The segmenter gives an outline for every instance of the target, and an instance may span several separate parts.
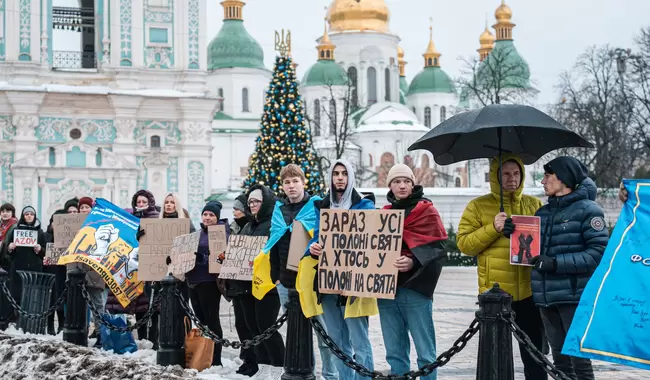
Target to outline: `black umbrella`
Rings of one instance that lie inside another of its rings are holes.
[[[498,154],[501,171],[501,156],[502,152],[518,155],[525,165],[530,165],[546,154],[556,149],[572,147],[594,148],[592,144],[551,117],[534,107],[524,105],[494,104],[479,109],[458,114],[441,123],[409,147],[409,151],[423,149],[431,152],[437,164],[446,165],[471,159],[490,158]],[[503,190],[501,190],[501,211],[503,211]]]

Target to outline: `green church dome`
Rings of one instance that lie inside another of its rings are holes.
[[[487,57],[480,65],[476,75],[478,83],[487,80],[493,83],[494,72],[498,72],[503,78],[502,88],[517,88],[526,89],[531,88],[530,79],[530,69],[528,64],[521,56],[517,50],[512,40],[498,40],[495,44],[494,48]],[[503,69],[497,69],[496,66],[499,66]]]
[[[233,19],[226,19],[216,37],[212,40],[208,46],[208,70],[237,67],[242,68],[246,68],[265,69],[263,49],[257,41],[248,33],[243,24],[243,20]]]
[[[303,86],[326,86],[333,85],[331,86],[347,85],[347,75],[344,69],[339,64],[332,60],[320,60],[311,66],[305,74],[301,84]]]
[[[450,77],[438,66],[429,66],[420,71],[412,81],[408,89],[407,95],[411,95],[421,93],[455,93],[455,87]]]

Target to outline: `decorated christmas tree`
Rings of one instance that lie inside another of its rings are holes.
[[[249,163],[248,175],[243,184],[245,190],[255,184],[263,184],[271,189],[279,196],[284,196],[280,176],[280,170],[285,166],[291,163],[299,165],[306,175],[306,190],[313,195],[323,195],[324,191],[323,176],[319,169],[318,158],[313,148],[310,131],[306,128],[304,116],[304,107],[299,92],[294,70],[290,56],[278,56],[276,60],[272,80],[267,91],[260,131],[256,141],[256,147]]]

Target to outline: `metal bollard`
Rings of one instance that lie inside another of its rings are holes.
[[[20,278],[22,291],[21,294],[20,306],[26,312],[30,314],[43,314],[49,308],[55,277],[53,274],[29,271],[19,271],[16,271]],[[38,334],[46,334],[47,318],[28,318],[22,315],[19,315],[17,327],[27,333]]]
[[[4,293],[0,291],[0,330],[5,331],[9,324],[10,317],[13,312],[8,300]],[[9,275],[4,269],[0,268],[0,283],[4,284],[7,288],[9,287],[8,283]]]
[[[289,298],[286,307],[288,313],[286,345],[284,363],[284,372],[280,380],[315,380],[314,371],[314,357],[312,327],[310,322],[304,315],[301,309],[299,295],[296,289],[289,289],[288,294]]]
[[[514,372],[512,338],[512,334],[506,322],[500,319],[499,315],[508,316],[513,313],[511,307],[512,297],[495,283],[493,288],[479,295],[479,310],[475,313],[480,322],[478,354],[476,380],[515,380]]]
[[[184,313],[179,300],[175,294],[178,282],[173,276],[167,275],[161,282],[162,288],[161,292],[160,321],[159,348],[157,352],[157,364],[163,366],[178,365],[185,369],[185,340]]]
[[[65,312],[66,310],[65,322],[63,332],[63,340],[67,342],[86,347],[88,346],[88,323],[87,314],[88,306],[82,294],[81,286],[85,281],[85,272],[79,268],[73,268],[68,274],[68,286]]]

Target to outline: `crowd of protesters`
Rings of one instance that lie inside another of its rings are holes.
[[[561,349],[584,287],[598,265],[608,241],[603,211],[595,201],[596,187],[583,163],[571,157],[560,157],[546,163],[543,184],[549,202],[545,205],[537,198],[523,195],[524,165],[517,156],[504,156],[501,163],[493,159],[490,171],[491,192],[470,202],[462,215],[458,233],[458,246],[464,254],[478,257],[478,291],[483,292],[497,283],[512,296],[516,322],[541,351],[549,343],[556,367],[575,380],[594,380],[590,360],[564,356]],[[279,174],[285,197],[279,198],[266,186],[258,184],[236,198],[232,223],[221,215],[222,204],[215,201],[207,202],[201,213],[200,236],[195,268],[186,275],[183,287],[198,318],[218,336],[223,336],[219,315],[222,297],[233,303],[236,330],[240,340],[250,339],[271,327],[287,301],[289,289],[296,289],[296,272],[286,269],[292,232],[285,226],[270,252],[271,278],[276,287],[261,299],[253,297],[251,281],[221,280],[209,271],[208,225],[224,224],[228,235],[272,236],[276,227],[274,215],[290,227],[305,205],[313,206],[318,218],[322,209],[376,209],[374,194],[360,193],[355,187],[354,167],[344,160],[337,160],[329,169],[329,191],[322,199],[305,192],[306,177],[298,165],[288,164]],[[401,255],[393,264],[399,271],[396,298],[375,300],[391,373],[402,374],[410,370],[410,347],[413,340],[419,368],[436,360],[436,339],[433,315],[433,297],[446,255],[443,244],[448,239],[443,222],[432,201],[426,198],[411,169],[399,163],[390,169],[387,179],[389,189],[387,209],[405,211]],[[11,203],[0,206],[0,263],[10,274],[10,290],[15,299],[20,303],[21,285],[16,270],[47,271],[56,275],[54,300],[63,292],[67,268],[60,266],[43,267],[45,244],[53,241],[52,218],[44,231],[33,207],[26,205],[18,216]],[[372,346],[368,333],[370,314],[346,319],[346,309],[350,304],[348,297],[317,294],[323,313],[317,317],[340,349],[368,369],[374,370]],[[158,290],[157,283],[147,283],[143,294],[123,308],[97,274],[84,264],[69,264],[67,270],[79,267],[85,271],[87,288],[97,309],[110,313],[131,314],[140,320],[152,305],[151,298]],[[515,228],[511,215],[538,215],[541,219],[541,254],[531,261],[532,266],[511,265],[509,239]],[[262,364],[279,367],[283,365],[285,348],[282,336],[277,332],[260,345],[243,350],[240,355],[243,363],[237,372],[252,377]],[[139,190],[133,197],[130,212],[139,218],[190,218],[176,194],[167,194],[159,207],[151,191]],[[332,354],[319,337],[323,378],[346,380],[362,378]],[[544,369],[522,348],[526,380],[548,379]],[[33,247],[17,247],[13,242],[13,229],[38,230],[38,243]],[[83,197],[68,201],[56,213],[89,213],[94,199]],[[137,332],[140,339],[148,339],[158,348],[158,311],[152,316],[152,323],[143,325]],[[317,260],[322,251],[316,224],[314,235],[307,251]],[[221,346],[215,346],[212,365],[221,365]],[[60,309],[56,314],[59,330],[63,327],[64,314]],[[55,335],[54,314],[48,322],[48,332]],[[502,189],[504,211],[500,210],[500,190]],[[436,371],[423,379],[437,379]],[[100,327],[95,320],[95,332]]]

